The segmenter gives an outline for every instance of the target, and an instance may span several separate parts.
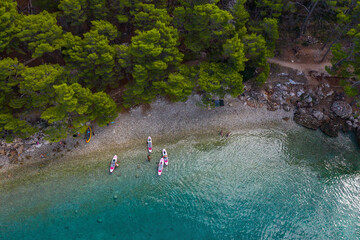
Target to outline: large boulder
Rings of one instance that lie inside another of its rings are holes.
[[[308,113],[299,113],[299,112],[294,115],[294,121],[300,125],[301,125],[310,129],[314,129],[315,130],[321,126],[322,122],[317,119],[310,114]]]
[[[329,121],[322,125],[321,125],[320,129],[327,135],[331,137],[337,137],[338,135],[339,130],[342,128],[342,124],[338,121]]]
[[[345,119],[343,118],[348,118],[350,117],[352,113],[352,109],[350,105],[344,101],[335,101],[332,105],[331,110],[339,117]]]

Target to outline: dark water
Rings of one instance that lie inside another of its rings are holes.
[[[281,239],[359,239],[360,233],[360,152],[348,136],[341,136],[335,139],[326,137],[321,133],[295,127],[284,131],[279,125],[267,128],[246,129],[235,132],[226,140],[216,136],[189,136],[183,139],[172,140],[173,143],[158,142],[153,138],[154,150],[151,163],[146,161],[146,154],[142,146],[137,146],[124,152],[109,151],[93,156],[83,156],[52,167],[46,167],[36,174],[19,180],[15,183],[8,182],[0,185],[0,239]],[[166,147],[169,154],[169,166],[165,167],[162,177],[157,176],[156,166],[162,147]],[[108,174],[109,163],[115,152],[121,161],[120,166],[112,175]],[[88,162],[84,164],[85,159],[98,158]]]

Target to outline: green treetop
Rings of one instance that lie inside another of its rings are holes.
[[[256,0],[256,10],[260,15],[262,17],[279,18],[281,15],[283,7],[283,0]]]
[[[267,61],[267,57],[270,55],[268,50],[266,46],[266,42],[264,38],[260,35],[257,35],[254,33],[250,35],[245,35],[243,40],[245,48],[245,57],[250,60],[247,63],[248,68],[255,69],[255,71],[251,74],[255,74],[256,81],[261,84],[261,83],[265,83],[265,82],[268,77],[270,71],[270,67]],[[254,73],[257,72],[257,74]]]
[[[92,21],[91,24],[92,24],[91,31],[96,31],[101,35],[106,36],[109,40],[113,40],[118,36],[118,32],[116,27],[110,23],[106,21],[102,20],[97,20],[99,21]]]
[[[34,128],[28,123],[24,120],[21,120],[17,118],[10,114],[4,114],[0,113],[0,135],[1,137],[5,137],[10,140],[12,139],[16,136],[18,137],[25,138],[29,137],[36,132],[36,129]]]
[[[185,44],[187,48],[194,52],[198,52],[212,48],[221,48],[222,45],[226,40],[234,31],[234,26],[230,22],[233,18],[231,14],[227,11],[219,9],[219,7],[214,4],[207,4],[203,5],[198,5],[191,8],[178,7],[174,11],[174,24],[180,30],[181,35],[185,37]]]
[[[235,22],[236,31],[242,36],[242,35],[246,34],[246,30],[247,31],[245,26],[249,19],[249,14],[246,9],[244,5],[246,2],[246,0],[237,0],[235,4],[231,10],[231,12]]]
[[[108,95],[102,92],[92,93],[89,89],[81,87],[81,85],[77,83],[71,85],[63,84],[54,86],[55,94],[55,102],[52,106],[48,108],[42,113],[41,118],[47,120],[51,124],[45,133],[49,134],[48,139],[52,141],[57,141],[65,136],[56,129],[67,129],[66,126],[70,123],[73,127],[73,131],[85,132],[86,128],[86,122],[91,121],[96,121],[101,126],[103,126],[115,119],[117,115],[116,104]]]
[[[19,63],[17,59],[7,58],[0,60],[0,109],[2,113],[11,112],[9,107],[14,108],[21,108],[26,102],[20,98],[17,92],[17,88],[20,81],[18,75],[24,70],[24,66],[20,63]],[[22,103],[20,104],[13,104],[17,101]]]
[[[26,106],[28,108],[41,108],[45,107],[52,102],[54,95],[53,85],[61,83],[62,79],[61,78],[63,71],[64,71],[62,67],[58,65],[47,65],[46,64],[33,67],[28,67],[20,73],[22,78],[19,84],[19,92],[25,95],[24,98],[27,99]]]
[[[110,11],[109,10],[106,5],[106,0],[88,0],[88,8],[89,12],[88,15],[90,20],[99,20],[106,19],[107,16]]]
[[[343,77],[354,77],[358,82],[360,79],[360,23],[354,28],[350,29],[347,34],[351,40],[350,47],[348,48],[343,47],[343,45],[339,43],[333,45],[332,49],[333,58],[331,59],[332,67],[327,69],[330,73],[342,76]]]
[[[4,51],[7,47],[8,48],[12,40],[21,29],[18,20],[19,16],[20,16],[17,11],[17,4],[15,1],[11,0],[3,0],[1,1],[0,2],[0,52]]]
[[[196,84],[195,80],[197,71],[196,72],[194,68],[190,68],[185,65],[181,65],[178,71],[169,74],[168,78],[162,81],[158,81],[153,83],[154,87],[158,89],[162,89],[163,93],[162,94],[170,97],[174,101],[185,101],[192,92]]]
[[[166,9],[157,9],[154,4],[145,4],[141,3],[138,8],[134,15],[134,26],[138,29],[142,31],[149,30],[153,29],[158,21],[162,22],[163,23],[167,26],[169,25],[171,21],[171,17],[167,13]]]
[[[66,21],[73,26],[77,26],[83,24],[86,20],[87,19],[85,11],[87,7],[87,0],[61,0],[60,4],[59,5],[59,9],[63,11],[63,17],[64,15]]]
[[[128,87],[124,97],[125,106],[128,107],[133,104],[137,104],[141,102],[150,102],[156,95],[161,93],[162,90],[153,86],[153,82],[162,81],[167,77],[170,71],[175,70],[182,60],[183,54],[179,52],[177,47],[179,44],[177,30],[170,26],[166,26],[163,22],[158,21],[155,25],[154,29],[147,31],[137,31],[137,36],[132,37],[132,42],[130,48],[130,55],[134,66],[132,73],[134,80]]]
[[[63,29],[57,25],[57,21],[54,15],[44,11],[35,15],[28,15],[23,19],[21,29],[17,36],[21,42],[25,43],[28,49],[32,53],[32,57],[38,57],[42,56],[45,52],[52,52],[55,50],[60,49],[63,43],[62,39]]]
[[[247,60],[245,57],[244,49],[244,45],[239,38],[237,34],[232,38],[227,40],[226,42],[223,46],[223,55],[224,57],[227,61],[228,65],[238,72],[243,71],[245,67],[245,63]]]
[[[223,98],[225,94],[229,94],[233,97],[236,97],[242,93],[243,91],[242,75],[238,73],[235,69],[225,64],[219,63],[209,63],[204,62],[200,66],[198,81],[198,84],[201,90],[203,90],[207,96],[217,96]]]
[[[74,36],[70,33],[65,34],[64,38],[66,42],[65,49],[62,51],[65,56],[65,60],[68,68],[75,70],[80,84],[89,88],[95,88],[102,91],[107,86],[115,83],[116,79],[113,78],[113,71],[115,64],[114,58],[115,54],[114,47],[111,46],[107,37],[98,33],[98,31],[91,31],[84,34],[84,38],[82,40],[80,37]]]

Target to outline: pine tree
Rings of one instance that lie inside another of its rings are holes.
[[[84,34],[84,38],[82,40],[80,37],[74,36],[70,33],[65,34],[65,40],[66,42],[64,50],[62,51],[65,56],[65,60],[68,68],[76,71],[79,83],[88,88],[93,88],[99,90],[103,90],[106,86],[114,84],[117,80],[113,78],[115,63],[114,59],[115,55],[115,50],[113,46],[109,45],[109,41],[107,37],[103,35],[100,35],[98,31],[91,31]]]
[[[222,45],[231,34],[233,34],[235,28],[230,22],[233,18],[229,12],[220,9],[214,4],[206,4],[204,5],[197,5],[192,8],[177,7],[174,11],[174,24],[179,30],[182,36],[185,37],[185,44],[187,48],[194,52],[200,52],[212,48],[216,50],[221,48]]]
[[[78,26],[84,23],[87,19],[86,13],[85,12],[87,8],[87,0],[61,0],[60,4],[59,5],[59,9],[63,11],[63,15],[65,20],[70,24],[73,26]]]
[[[29,108],[41,108],[45,107],[52,102],[52,99],[54,95],[53,86],[62,82],[61,76],[64,70],[61,66],[57,65],[47,65],[45,64],[34,67],[28,67],[24,69],[21,73],[21,79],[19,83],[19,93],[24,94],[27,100],[26,107]]]
[[[62,36],[63,32],[62,28],[57,25],[57,21],[54,15],[44,11],[40,13],[35,15],[26,15],[22,22],[21,31],[17,35],[20,41],[25,44],[28,50],[32,53],[32,58],[41,57],[44,53],[48,52],[52,52],[56,50],[61,48],[63,44]]]
[[[18,13],[16,7],[17,7],[17,3],[12,0],[3,0],[1,1],[0,2],[0,52],[1,52],[10,47],[12,47],[11,44],[12,39],[16,36],[17,33],[21,31],[19,23],[19,18],[21,17]]]

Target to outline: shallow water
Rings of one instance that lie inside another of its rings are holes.
[[[35,174],[29,174],[12,182],[3,182],[0,186],[0,239],[206,239],[344,239],[358,239],[360,233],[360,152],[348,136],[341,136],[335,139],[326,137],[321,133],[298,127],[284,128],[279,124],[235,131],[227,140],[213,135],[197,135],[171,140],[153,138],[153,152],[151,162],[146,161],[145,146],[135,146],[122,152],[113,150],[82,157],[43,168]],[[163,147],[167,149],[169,156],[169,166],[165,167],[162,177],[157,176],[156,165]],[[112,175],[107,173],[111,157],[117,153],[121,163]]]

